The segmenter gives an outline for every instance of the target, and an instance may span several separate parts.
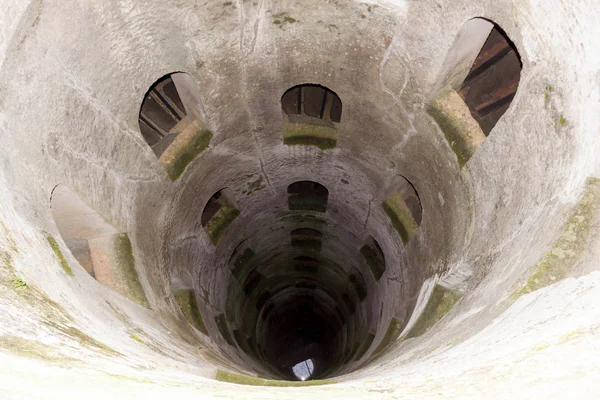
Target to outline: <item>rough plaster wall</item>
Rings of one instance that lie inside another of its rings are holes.
[[[2,351],[6,398],[28,393],[39,396],[73,394],[78,387],[112,386],[115,398],[138,390],[159,398],[162,392],[197,395],[264,397],[338,395],[354,398],[447,396],[550,397],[566,387],[583,395],[595,393],[598,364],[590,355],[598,346],[598,313],[590,306],[600,294],[597,273],[568,279],[507,304],[510,290],[552,245],[587,176],[599,171],[597,129],[599,53],[595,39],[600,34],[596,1],[551,1],[542,3],[500,1],[327,3],[257,2],[189,4],[185,2],[117,3],[78,5],[67,2],[2,3],[0,110],[2,185],[1,217],[7,231],[2,247],[10,252],[15,272],[62,306],[74,318],[71,324],[125,356],[108,359],[94,351],[80,355],[81,342],[56,334],[39,323],[41,317],[7,289],[0,308],[15,323],[2,323],[2,333],[39,340],[81,361],[65,375],[69,361],[27,360]],[[416,301],[421,282],[435,273],[466,292],[464,298],[434,330],[419,338],[398,344],[375,364],[346,377],[341,385],[318,388],[242,388],[200,379],[211,376],[219,362],[201,346],[217,350],[213,342],[186,325],[169,295],[172,275],[188,274],[196,290],[207,284],[213,297],[226,282],[211,265],[221,257],[201,231],[177,225],[189,213],[198,215],[208,198],[225,184],[240,194],[247,173],[265,177],[266,187],[249,198],[238,198],[243,214],[223,239],[222,254],[230,254],[248,225],[268,222],[267,209],[283,205],[286,184],[315,176],[330,189],[340,224],[355,216],[358,224],[350,229],[358,235],[361,222],[379,241],[395,268],[387,273],[402,277],[408,286],[386,286],[381,292],[390,296],[385,319],[409,301]],[[514,41],[524,62],[518,94],[492,134],[462,170],[432,119],[423,111],[458,29],[475,15],[495,20]],[[100,286],[80,268],[62,244],[49,209],[49,193],[58,182],[68,185],[119,230],[130,233],[139,274],[153,310],[145,310]],[[172,184],[137,130],[137,116],[142,95],[157,78],[173,71],[185,71],[197,78],[209,126],[214,135],[210,147]],[[288,87],[305,82],[318,82],[336,91],[344,103],[339,147],[330,153],[282,146],[279,97]],[[424,209],[422,228],[404,252],[379,205],[387,181],[399,172],[416,184]],[[44,230],[56,237],[76,276],[66,277],[45,240]],[[273,24],[273,15],[284,11],[298,22],[280,27]],[[132,339],[136,326],[148,335],[140,338],[151,346]],[[105,300],[126,314],[130,322],[121,320]],[[587,262],[592,270],[597,259],[592,253]],[[352,183],[347,189],[338,183],[342,177]],[[110,376],[105,373],[135,377],[138,381]],[[554,87],[547,101],[544,96],[547,85]],[[557,124],[562,115],[568,123]]]

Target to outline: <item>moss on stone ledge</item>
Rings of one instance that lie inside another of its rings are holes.
[[[288,387],[313,386],[331,384],[336,382],[332,380],[318,380],[296,381],[272,380],[261,378],[242,375],[220,370],[218,370],[215,379],[222,382],[226,382],[243,385],[262,386]]]
[[[165,168],[172,181],[177,180],[183,173],[185,169],[193,160],[197,156],[207,148],[213,136],[211,132],[200,126],[197,122],[192,122],[190,126],[180,133],[169,147],[163,153],[160,158],[161,162]]]
[[[430,296],[427,304],[425,308],[415,324],[407,335],[407,338],[412,338],[420,336],[428,330],[446,315],[456,303],[461,296],[459,292],[448,289],[436,284]]]
[[[47,240],[58,259],[63,269],[68,275],[73,276],[72,270],[71,269],[63,255],[56,240],[51,236],[47,236]]]
[[[75,359],[61,355],[56,348],[34,340],[31,340],[12,335],[0,335],[0,348],[8,351],[17,356],[37,359],[55,362],[70,362],[75,361]]]
[[[56,322],[44,321],[43,323],[47,326],[51,327],[74,340],[78,341],[80,345],[89,349],[100,352],[108,356],[121,356],[123,355],[101,342],[88,335],[77,328],[72,326],[65,326]]]
[[[371,357],[373,358],[376,357],[391,344],[397,339],[400,334],[402,330],[403,325],[402,321],[395,318],[392,318],[389,324],[385,334],[380,343],[377,347],[373,352]]]
[[[195,327],[201,332],[208,335],[202,316],[198,307],[196,296],[194,290],[185,290],[179,292],[175,294],[175,298],[183,314],[188,322]]]
[[[398,193],[393,193],[382,205],[383,209],[389,217],[395,230],[399,233],[404,244],[407,244],[417,230],[418,226],[410,210],[405,202]]]
[[[253,261],[255,253],[251,248],[247,248],[240,254],[235,254],[233,260],[231,264],[231,271],[233,276],[239,281],[243,278],[245,278],[254,265]]]
[[[514,292],[511,298],[515,300],[524,294],[529,293],[554,283],[568,276],[586,248],[592,225],[596,217],[600,198],[600,178],[588,178],[585,191],[581,199],[575,207],[570,217],[567,221],[563,232],[553,245],[549,252],[545,254],[539,263],[533,268],[533,273],[524,286]]]
[[[212,243],[216,245],[227,228],[240,214],[240,211],[234,207],[229,205],[223,205],[208,222],[204,228],[212,242]]]
[[[132,246],[128,236],[126,233],[121,233],[114,235],[115,254],[118,264],[119,273],[127,292],[123,294],[133,301],[147,308],[151,308],[147,299],[135,268],[135,263]]]
[[[338,136],[338,130],[332,127],[302,123],[284,123],[284,144],[289,145],[310,145],[315,146],[323,150],[335,148],[337,144]]]
[[[459,166],[463,167],[486,138],[478,123],[472,116],[467,106],[461,98],[458,93],[452,90],[448,90],[443,92],[427,106],[427,112],[432,116],[439,126],[451,148],[456,155],[458,160]]]
[[[383,253],[380,248],[378,248],[377,244],[373,242],[368,244],[364,246],[360,249],[361,255],[364,257],[365,261],[370,268],[373,275],[376,281],[378,281],[386,270],[386,266],[384,257]]]

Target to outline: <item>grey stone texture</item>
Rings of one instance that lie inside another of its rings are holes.
[[[250,399],[311,398],[594,398],[600,391],[600,329],[599,217],[594,185],[585,180],[600,174],[600,73],[600,8],[595,0],[508,1],[500,0],[231,1],[98,1],[0,0],[0,265],[0,397],[36,399],[103,396],[113,398],[241,398]],[[306,387],[242,386],[238,375],[269,377],[258,362],[225,342],[215,321],[226,311],[229,290],[239,290],[227,264],[235,248],[245,239],[256,254],[274,254],[298,224],[289,221],[286,188],[301,180],[317,181],[329,190],[327,211],[322,215],[323,257],[364,273],[368,296],[361,306],[361,336],[373,344],[361,356],[346,363],[322,385]],[[442,88],[458,79],[449,69],[458,32],[474,16],[496,22],[514,42],[523,64],[518,92],[506,113],[461,169],[448,140],[426,107]],[[62,183],[117,231],[127,233],[132,246],[135,273],[150,308],[135,303],[96,281],[71,253],[51,207],[51,191]],[[173,181],[139,132],[138,115],[144,94],[157,79],[172,72],[185,72],[195,79],[199,93],[188,94],[198,105],[211,141]],[[321,84],[335,92],[344,104],[334,148],[284,144],[281,97],[288,88],[305,83]],[[382,206],[400,174],[414,185],[422,206],[422,221],[405,245]],[[201,214],[211,195],[229,187],[240,213],[214,245],[201,226]],[[459,299],[420,336],[408,337],[438,285]],[[376,282],[359,250],[372,236],[385,253],[386,271]],[[174,295],[193,289],[208,337],[189,324]],[[559,258],[566,247],[567,272],[530,282],[550,254]],[[66,275],[46,236],[54,237],[74,276]],[[374,358],[372,354],[385,339],[390,345]],[[214,379],[234,375],[236,384]]]

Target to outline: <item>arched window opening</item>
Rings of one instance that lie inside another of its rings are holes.
[[[193,78],[186,73],[173,73],[162,78],[152,85],[145,96],[140,109],[139,118],[140,130],[144,138],[165,168],[172,180],[179,178],[189,163],[199,154],[208,147],[212,134],[206,127],[203,118],[203,113],[199,97],[199,90]]]
[[[259,285],[264,278],[262,274],[255,269],[253,269],[249,274],[245,281],[244,280],[243,289],[244,293],[248,296],[256,289],[257,289]]]
[[[461,28],[444,64],[444,70],[437,95],[428,107],[428,111],[436,121],[456,154],[460,167],[464,165],[491,132],[496,124],[509,107],[516,93],[519,84],[522,65],[518,51],[512,41],[498,25],[481,18],[476,18],[469,21]]]
[[[378,281],[386,270],[386,266],[384,254],[378,242],[372,237],[370,237],[366,244],[362,247],[360,251],[371,271],[376,281]]]
[[[321,250],[322,244],[322,233],[316,230],[308,228],[300,228],[292,231],[290,235],[291,237],[291,243],[294,248],[308,252],[317,252]]]
[[[235,249],[229,261],[229,265],[231,270],[232,275],[239,281],[246,276],[249,272],[253,265],[252,261],[254,260],[255,252],[251,248],[247,247],[247,243],[245,241],[238,245]]]
[[[389,217],[395,230],[399,233],[404,244],[407,244],[417,231],[422,219],[422,208],[419,197],[413,185],[405,178],[401,176],[396,176],[395,189],[387,199],[383,203],[383,207],[386,213]]]
[[[284,115],[284,143],[288,145],[313,145],[323,149],[335,148],[338,139],[337,124],[341,122],[342,103],[338,95],[327,88],[319,85],[309,84],[295,86],[285,92],[281,99],[282,108]]]
[[[362,301],[367,297],[367,286],[364,279],[363,275],[358,271],[350,275],[349,278],[350,285],[356,294],[358,298]]]
[[[213,244],[217,244],[229,225],[239,216],[240,212],[235,205],[233,193],[230,188],[225,188],[216,193],[210,198],[203,211],[201,218],[201,223],[205,231],[211,240]]]
[[[59,185],[54,188],[51,197],[51,208],[54,219],[62,238],[74,257],[85,270],[101,284],[139,304],[148,307],[148,303],[142,286],[138,278],[131,243],[127,234],[120,232],[107,222],[93,209],[89,206],[65,185]]]
[[[498,26],[494,25],[491,32],[474,62],[459,91],[461,97],[467,105],[472,115],[480,126],[483,132],[487,136],[508,108],[516,93],[520,79],[521,63],[519,55],[514,45],[506,35]]]
[[[332,91],[325,87],[318,85],[305,84],[296,86],[286,91],[282,98],[282,106],[283,110],[288,117],[294,115],[304,115],[312,118],[316,118],[337,123],[341,121],[342,104],[340,98]]]
[[[324,212],[327,210],[328,194],[328,190],[322,185],[318,183],[310,181],[300,181],[289,185],[287,190],[288,194],[288,204],[290,210],[300,210],[320,212]]]

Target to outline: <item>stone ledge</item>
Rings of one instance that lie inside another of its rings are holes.
[[[459,292],[448,289],[436,284],[431,294],[423,311],[412,328],[406,336],[406,339],[420,336],[431,328],[449,312],[462,295]]]
[[[139,280],[135,265],[131,243],[126,233],[120,233],[109,236],[89,239],[90,254],[94,268],[95,277],[98,282],[137,303],[149,309],[149,305],[142,286]]]
[[[428,114],[432,116],[439,126],[450,146],[456,155],[461,168],[465,165],[486,138],[478,123],[472,116],[468,107],[458,93],[453,90],[447,90],[438,95],[427,107]]]
[[[243,385],[262,386],[267,386],[286,387],[290,386],[294,387],[301,386],[311,386],[331,384],[336,382],[332,380],[318,380],[296,381],[272,380],[249,376],[242,375],[220,370],[218,370],[215,378],[217,381],[226,382]]]
[[[193,121],[175,137],[172,143],[164,151],[160,156],[159,160],[166,170],[172,181],[177,180],[183,173],[188,164],[192,162],[196,156],[205,150],[208,146],[212,137],[212,133],[200,125],[197,121]]]
[[[382,206],[389,217],[395,230],[399,233],[404,244],[406,245],[414,235],[418,229],[418,225],[416,222],[410,209],[402,197],[397,193],[393,193],[388,199],[383,202]]]
[[[208,332],[204,324],[202,316],[198,307],[197,300],[194,290],[184,290],[176,293],[175,298],[181,310],[187,321],[197,329],[204,334],[208,336]]]
[[[304,123],[286,123],[284,125],[284,144],[289,145],[310,145],[315,146],[323,150],[335,148],[337,145],[337,141],[339,136],[338,131],[336,128],[320,125]]]

